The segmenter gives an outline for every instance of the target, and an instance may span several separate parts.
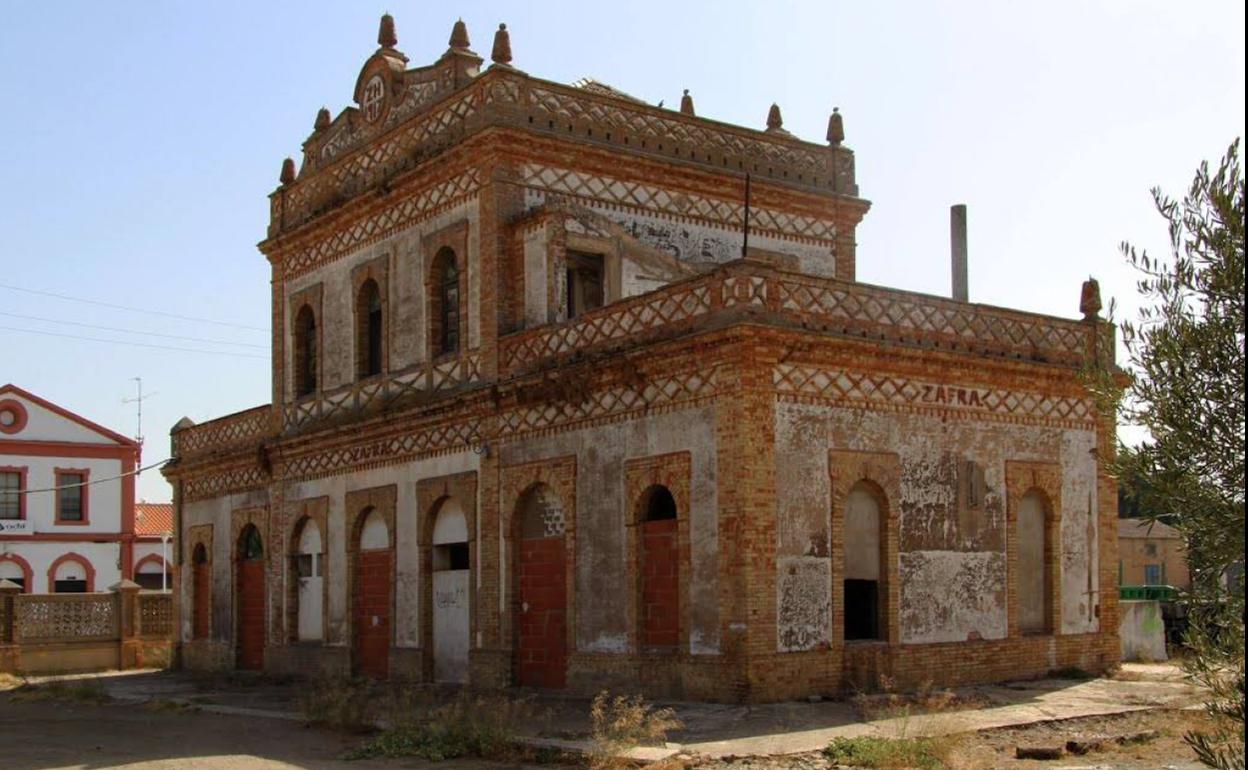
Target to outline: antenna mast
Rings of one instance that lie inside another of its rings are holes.
[[[137,412],[137,433],[135,437],[141,446],[144,440],[142,429],[142,404],[144,399],[156,395],[155,392],[143,393],[142,381],[141,377],[130,378],[136,382],[137,391],[135,398],[123,398],[121,403],[135,403]]]

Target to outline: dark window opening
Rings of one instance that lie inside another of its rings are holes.
[[[379,375],[382,370],[383,312],[379,289],[375,281],[369,280],[362,286],[359,301],[357,324],[360,323],[360,343],[359,377],[368,377]]]
[[[172,587],[172,582],[167,575],[163,575],[160,573],[139,573],[135,575],[135,582],[144,590],[159,590]]]
[[[315,392],[317,385],[317,345],[315,317],[310,307],[305,305],[299,312],[296,322],[296,339],[295,343],[296,359],[296,381],[295,386],[296,396],[304,396]]]
[[[21,515],[21,488],[22,474],[17,472],[7,472],[0,472],[0,519],[19,519]]]
[[[465,542],[440,545],[434,546],[434,571],[442,571],[465,570],[470,569],[469,544]]]
[[[201,544],[197,544],[193,552],[192,560],[195,565],[207,564],[207,554],[206,549],[202,543]]]
[[[602,306],[604,301],[604,268],[602,255],[568,251],[567,256],[567,267],[566,284],[568,317],[573,318],[588,311]]]
[[[844,601],[845,605],[844,620],[844,639],[849,640],[880,640],[879,626],[878,581],[850,579],[844,581]]]
[[[54,593],[87,593],[87,582],[82,579],[67,579],[65,580],[58,580],[54,581]]]
[[[256,560],[263,558],[263,547],[261,538],[256,526],[248,526],[240,538],[239,555],[240,559],[245,561]]]
[[[85,475],[80,473],[62,473],[57,475],[58,519],[64,521],[82,521],[84,516],[84,489]]]
[[[447,354],[457,352],[460,344],[460,297],[458,264],[454,254],[449,248],[439,252],[435,275],[436,307],[434,316],[437,322],[438,333],[436,338],[439,354]]]
[[[666,487],[657,486],[652,488],[647,497],[644,517],[644,521],[653,521],[668,520],[677,518],[677,511],[676,504],[671,492]]]

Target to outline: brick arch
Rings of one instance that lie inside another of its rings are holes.
[[[1006,538],[1007,560],[1007,632],[1010,637],[1020,636],[1024,633],[1020,626],[1018,514],[1022,500],[1032,493],[1039,493],[1044,511],[1045,547],[1044,563],[1046,580],[1045,601],[1045,630],[1041,633],[1060,634],[1062,609],[1061,563],[1062,555],[1061,531],[1062,491],[1062,473],[1060,464],[1051,462],[1006,461]]]
[[[314,522],[319,530],[321,537],[322,613],[329,607],[328,552],[329,539],[327,525],[329,497],[318,497],[291,502],[295,510],[286,545],[286,567],[288,574],[286,600],[286,636],[289,643],[296,643],[298,639],[298,582],[296,578],[299,541],[308,522]],[[322,641],[327,639],[329,623],[323,622]]]
[[[85,574],[85,581],[87,585],[87,592],[95,592],[95,570],[89,560],[74,551],[62,555],[52,562],[47,571],[49,593],[54,593],[55,575],[61,565],[68,562],[76,562],[83,566]]]
[[[397,541],[396,520],[397,485],[391,485],[347,492],[345,498],[347,537],[348,582],[347,589],[347,625],[352,654],[352,669],[374,678],[383,678],[389,675],[389,653],[395,642],[396,622],[396,545]],[[382,637],[372,636],[367,626],[362,626],[357,614],[367,610],[367,605],[361,605],[361,589],[367,590],[366,580],[371,573],[374,580],[382,580],[389,594],[384,599],[384,609],[387,614],[387,627],[381,632]],[[374,512],[381,514],[388,531],[389,545],[387,549],[363,552],[360,548],[361,535],[368,516]],[[365,666],[360,647],[364,644],[370,651],[381,653],[372,647],[385,644],[385,659]]]
[[[16,563],[23,573],[24,579],[23,593],[33,593],[33,571],[29,563],[22,557],[15,553],[0,553],[0,562],[9,561]]]
[[[418,545],[420,578],[419,599],[419,622],[422,653],[421,665],[424,681],[432,681],[434,677],[433,636],[433,558],[432,535],[437,516],[447,499],[455,498],[461,506],[467,523],[470,565],[468,601],[470,652],[477,633],[477,607],[481,598],[478,594],[478,533],[476,523],[478,504],[478,483],[476,470],[420,480],[416,486],[416,497],[419,540]]]
[[[211,524],[191,526],[187,531],[184,562],[191,564],[189,585],[191,594],[189,603],[192,610],[190,636],[192,641],[210,638],[212,627],[212,586],[213,556],[212,548],[213,528]],[[204,557],[201,565],[196,558],[201,549]]]

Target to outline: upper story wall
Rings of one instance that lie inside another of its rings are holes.
[[[29,523],[3,536],[21,537],[36,534],[60,534],[119,533],[133,531],[134,476],[140,453],[137,443],[14,386],[0,386],[0,472],[6,473],[6,482],[16,480],[19,492],[15,518]],[[62,496],[82,499],[72,507],[73,513],[62,518],[60,505]],[[5,509],[5,518],[12,519],[12,504]]]

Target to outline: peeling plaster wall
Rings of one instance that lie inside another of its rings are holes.
[[[549,322],[548,305],[547,246],[547,227],[536,227],[525,234],[523,246],[525,277],[525,326],[530,328],[542,325]]]
[[[900,501],[888,501],[900,513],[899,556],[901,642],[910,643],[961,641],[971,638],[1000,639],[1007,635],[1006,521],[1004,491],[1006,460],[1057,461],[1062,469],[1061,549],[1062,634],[1096,631],[1098,626],[1089,591],[1096,590],[1096,466],[1092,453],[1096,435],[1090,430],[941,418],[934,416],[780,402],[776,404],[777,456],[777,569],[778,642],[781,650],[809,649],[830,641],[829,614],[831,572],[829,535],[830,511],[828,453],[830,449],[897,453],[901,464]],[[982,508],[970,512],[958,504],[958,466],[971,459],[984,468],[985,492]]]
[[[479,224],[477,201],[469,201],[383,240],[355,251],[344,257],[290,280],[285,286],[286,298],[283,304],[284,348],[288,359],[293,348],[292,309],[289,297],[307,287],[323,283],[321,316],[316,319],[321,332],[322,389],[329,390],[355,380],[354,296],[351,283],[352,268],[388,254],[389,300],[388,310],[389,368],[395,371],[427,360],[427,338],[425,320],[425,269],[422,240],[425,236],[465,220],[469,222],[467,259],[469,289],[466,306],[469,349],[480,345]],[[293,398],[293,370],[287,361],[287,377],[282,389],[288,400]]]
[[[687,450],[691,455],[690,512],[691,570],[689,595],[690,653],[711,655],[719,651],[718,587],[718,544],[714,407],[710,406],[587,428],[553,436],[527,439],[504,445],[501,452],[503,466],[570,455],[576,456],[576,532],[577,554],[575,572],[577,650],[584,652],[629,652],[630,632],[627,623],[626,519],[635,501],[625,500],[625,460]],[[500,562],[505,581],[509,555],[502,552]],[[504,510],[516,502],[503,500]]]
[[[634,238],[691,264],[721,264],[741,258],[742,232],[736,228],[728,228],[656,215],[588,200],[577,200],[580,204],[608,217],[622,226]],[[836,259],[831,247],[817,242],[775,237],[751,231],[750,247],[796,256],[799,261],[800,271],[812,275],[834,277]],[[525,189],[525,204],[531,208],[545,203],[546,196],[541,190]]]

